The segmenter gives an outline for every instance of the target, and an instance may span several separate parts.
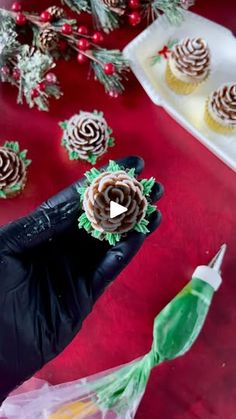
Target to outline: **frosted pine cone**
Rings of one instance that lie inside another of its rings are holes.
[[[53,21],[56,21],[64,17],[65,13],[63,8],[56,6],[52,6],[47,9],[47,10],[50,14],[52,18]]]
[[[103,0],[104,4],[110,8],[116,8],[120,7],[121,3],[121,1],[119,0]]]
[[[53,29],[46,28],[39,32],[38,39],[38,43],[41,50],[45,52],[48,51],[50,51],[56,48],[58,44],[59,38],[59,37],[56,31],[52,30]]]
[[[109,146],[113,145],[113,140],[110,136],[112,132],[102,114],[95,111],[93,113],[87,112],[82,112],[71,117],[69,121],[62,122],[60,127],[64,128],[64,131],[62,143],[67,150],[71,160],[77,159],[86,160],[93,164],[95,163],[97,158],[104,154]]]
[[[30,161],[25,159],[26,151],[23,151],[21,154],[19,151],[19,146],[17,142],[6,142],[3,147],[0,147],[0,198],[12,197],[18,194],[24,187],[26,182],[27,172],[26,168],[30,163]]]
[[[185,9],[186,10],[187,10],[191,7],[194,6],[195,2],[195,0],[181,0],[180,3],[181,7]]]
[[[121,170],[116,172],[104,172],[97,177],[86,190],[83,202],[83,207],[88,219],[94,229],[103,232],[107,232],[123,234],[133,229],[135,225],[139,223],[145,216],[148,203],[146,198],[143,194],[143,187],[135,178],[131,178],[125,171]],[[127,211],[114,218],[110,219],[110,201],[114,201],[127,208]]]

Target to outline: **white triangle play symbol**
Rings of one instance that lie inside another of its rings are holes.
[[[113,201],[110,201],[110,218],[114,218],[123,213],[127,211],[127,208]]]

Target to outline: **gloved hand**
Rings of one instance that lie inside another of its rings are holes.
[[[26,217],[0,228],[0,404],[14,388],[30,377],[46,363],[55,357],[69,344],[81,327],[83,321],[90,312],[96,300],[131,260],[146,239],[144,234],[133,232],[113,247],[90,236],[83,230],[79,230],[77,221],[79,214],[79,197],[74,184],[41,205],[37,210]],[[117,162],[128,168],[134,167],[138,175],[143,170],[143,161],[136,157],[129,157]],[[161,219],[160,211],[151,215],[149,228],[152,233],[159,224]],[[163,190],[161,185],[156,183],[153,188],[151,198],[153,202],[161,197]],[[80,179],[79,184],[83,183],[84,179]]]

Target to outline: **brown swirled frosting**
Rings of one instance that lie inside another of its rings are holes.
[[[68,122],[66,130],[64,132],[64,139],[67,150],[72,152],[76,152],[79,159],[87,160],[91,154],[98,157],[105,153],[107,149],[108,145],[109,135],[109,131],[108,126],[106,121],[102,115],[88,112],[82,112],[73,116]]]
[[[5,147],[0,147],[0,191],[4,192],[8,196],[16,194],[16,186],[18,186],[18,189],[23,188],[26,180],[26,168],[24,163],[17,153]]]
[[[125,233],[129,231],[144,218],[147,207],[147,200],[143,194],[143,187],[135,178],[131,178],[125,171],[121,170],[116,172],[104,172],[95,179],[87,189],[84,196],[83,205],[84,210],[94,229],[107,232],[116,233]],[[126,212],[112,219],[110,217],[110,201],[112,200],[127,208]]]
[[[227,84],[222,86],[211,94],[208,101],[208,109],[211,116],[218,122],[223,125],[236,127],[236,82],[231,84]]]
[[[201,38],[185,38],[182,42],[176,45],[175,46],[172,53],[170,57],[169,63],[172,73],[178,78],[183,81],[188,82],[198,82],[204,80],[208,76],[210,68],[210,52],[208,47],[206,41]]]

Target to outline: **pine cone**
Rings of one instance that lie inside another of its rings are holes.
[[[63,143],[68,151],[71,159],[81,159],[90,161],[92,155],[95,159],[103,154],[107,151],[109,139],[110,139],[111,130],[108,126],[107,123],[102,114],[86,112],[81,112],[80,114],[76,114],[68,121],[67,126],[64,132]]]
[[[0,192],[2,191],[7,197],[14,196],[19,193],[19,191],[23,189],[25,185],[26,181],[26,169],[25,165],[23,161],[14,151],[9,149],[5,147],[0,147]],[[19,190],[17,191],[13,188],[19,185]]]
[[[145,217],[147,206],[147,200],[143,193],[143,187],[136,179],[131,177],[124,171],[121,170],[114,172],[104,172],[97,177],[86,190],[84,195],[83,206],[85,212],[94,229],[98,231],[123,234],[133,229],[135,225],[141,221]],[[110,201],[112,200],[127,208],[128,211],[112,219],[110,217]]]
[[[55,21],[59,20],[65,16],[65,13],[63,8],[56,6],[52,6],[47,9],[47,10],[50,14],[52,18],[53,21]]]
[[[119,0],[103,0],[104,3],[107,7],[115,9],[116,8],[118,8],[122,6],[122,2]]]
[[[38,39],[38,43],[40,47],[41,50],[45,52],[46,51],[50,51],[56,48],[58,44],[59,38],[59,37],[56,31],[52,30],[53,29],[46,28],[39,32]]]

